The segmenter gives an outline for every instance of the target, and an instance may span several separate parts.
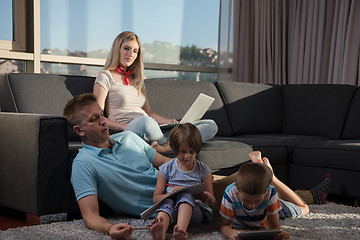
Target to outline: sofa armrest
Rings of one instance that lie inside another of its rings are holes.
[[[70,212],[77,207],[70,181],[70,170],[71,164],[69,159],[67,123],[65,118],[56,116],[49,116],[37,114],[9,113],[0,112],[0,156],[0,205],[40,216],[41,215],[63,212]]]

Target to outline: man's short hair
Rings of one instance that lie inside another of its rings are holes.
[[[80,123],[81,121],[79,114],[81,110],[85,107],[94,103],[97,103],[97,100],[95,96],[91,93],[85,93],[87,94],[83,94],[79,95],[68,101],[64,108],[63,112],[63,116],[67,119],[70,126],[72,127]]]
[[[179,124],[174,127],[170,132],[169,140],[170,142],[170,146],[176,156],[177,154],[181,144],[185,142],[187,142],[190,148],[192,148],[196,153],[197,155],[200,151],[202,146],[202,140],[201,135],[197,127],[190,123],[187,123],[183,124]]]
[[[272,180],[273,175],[272,171],[268,166],[263,163],[248,162],[241,165],[239,169],[236,184],[238,191],[251,195],[255,195],[264,194]]]

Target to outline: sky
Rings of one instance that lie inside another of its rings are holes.
[[[140,37],[142,44],[147,43],[151,43],[157,40],[168,42],[174,45],[178,45],[185,46],[194,44],[201,48],[205,48],[210,47],[217,50],[218,33],[219,11],[220,0],[105,0],[41,0],[41,48],[52,48],[86,51],[91,51],[101,49],[110,49],[112,43],[115,37],[121,32],[125,30],[133,31]]]
[[[12,41],[12,12],[10,11],[12,4],[12,0],[0,0],[0,23],[1,21],[0,28],[0,40],[3,40]]]

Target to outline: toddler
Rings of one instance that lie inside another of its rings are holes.
[[[170,132],[170,146],[175,154],[175,158],[159,167],[159,173],[153,197],[154,204],[173,192],[177,191],[182,188],[202,183],[204,183],[205,189],[201,194],[194,196],[187,192],[180,193],[171,199],[167,199],[163,205],[157,211],[157,215],[151,224],[151,232],[154,239],[164,240],[168,227],[172,222],[177,221],[176,225],[174,226],[173,237],[177,240],[187,239],[187,229],[189,225],[197,225],[205,221],[210,217],[212,212],[210,207],[215,201],[213,190],[212,175],[209,167],[196,159],[196,155],[201,151],[202,141],[199,130],[193,125],[189,123],[176,125]]]

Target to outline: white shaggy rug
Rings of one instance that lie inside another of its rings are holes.
[[[288,219],[281,221],[282,228],[290,233],[291,239],[325,239],[329,240],[338,239],[344,239],[351,240],[360,239],[360,208],[358,208],[332,203],[328,203],[324,205],[310,205],[310,214],[293,219]],[[76,221],[60,222],[28,227],[24,227],[0,231],[0,239],[4,239],[8,240],[13,239],[45,239],[104,239],[109,240],[109,236],[104,235],[94,231],[89,230],[85,228],[82,220],[74,220]],[[189,239],[202,239],[206,240],[215,239],[225,239],[219,232],[219,220],[215,219],[209,224],[205,224],[188,229]],[[135,227],[147,226],[151,220],[145,222],[140,219],[119,218],[110,220],[114,222],[128,222]],[[132,239],[144,240],[151,239],[151,235],[149,230],[135,230]],[[171,228],[167,235],[167,239],[171,239]]]

